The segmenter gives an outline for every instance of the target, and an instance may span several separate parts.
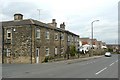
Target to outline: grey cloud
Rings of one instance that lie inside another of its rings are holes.
[[[39,17],[37,9],[38,9],[37,5],[33,4],[34,3],[24,2],[12,2],[7,5],[8,6],[2,7],[2,13],[3,15],[8,17],[12,19],[13,15],[16,13],[22,13],[26,19],[27,18],[40,19],[37,17]],[[46,19],[47,19],[51,17],[51,14],[49,10],[44,10],[44,8],[42,12],[41,10],[41,18]],[[42,13],[43,12],[45,13]]]

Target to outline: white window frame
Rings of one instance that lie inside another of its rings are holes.
[[[7,39],[11,39],[12,37],[12,33],[11,29],[8,29],[7,32]],[[8,35],[10,32],[10,38]]]
[[[71,37],[72,43],[74,40],[72,39],[74,39],[72,35]]]
[[[50,38],[50,34],[49,31],[46,31],[46,35],[45,33],[46,39],[48,39]]]
[[[70,36],[68,34],[68,41],[70,41]]]
[[[75,44],[77,42],[77,38],[75,36]]]
[[[11,49],[6,49],[6,56],[9,57],[11,53]]]
[[[55,55],[59,54],[58,53],[58,49],[59,48],[55,47]]]
[[[49,50],[50,50],[47,46],[46,48],[46,56],[49,56]]]
[[[36,30],[36,38],[39,39],[40,39],[40,29],[38,27]]]
[[[62,47],[61,50],[61,54],[65,53],[64,52],[64,47]]]
[[[58,33],[55,33],[55,40],[58,40]],[[56,38],[56,36],[57,36],[57,37]]]

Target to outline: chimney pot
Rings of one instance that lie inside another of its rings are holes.
[[[65,29],[65,23],[64,21],[61,25],[60,23],[60,28],[63,29]]]
[[[23,20],[23,15],[19,13],[15,14],[14,15],[14,20]]]
[[[56,29],[57,26],[56,19],[52,19],[52,24]]]
[[[56,23],[56,19],[52,19],[52,23]]]

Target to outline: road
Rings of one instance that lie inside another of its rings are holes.
[[[69,64],[61,62],[53,63],[37,64],[6,64],[2,65],[3,71],[3,77],[6,78],[118,78],[118,55],[112,55],[112,57],[105,57],[103,56],[99,58],[95,59],[91,59],[87,61],[77,62]]]

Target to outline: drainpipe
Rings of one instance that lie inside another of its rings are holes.
[[[2,65],[4,62],[4,29],[2,25]]]
[[[70,53],[69,49],[69,45],[68,36],[69,36],[67,31],[67,59],[69,59],[69,51]]]
[[[61,56],[61,31],[60,33],[60,58]]]
[[[32,63],[32,25],[30,25],[31,29],[31,65]]]

